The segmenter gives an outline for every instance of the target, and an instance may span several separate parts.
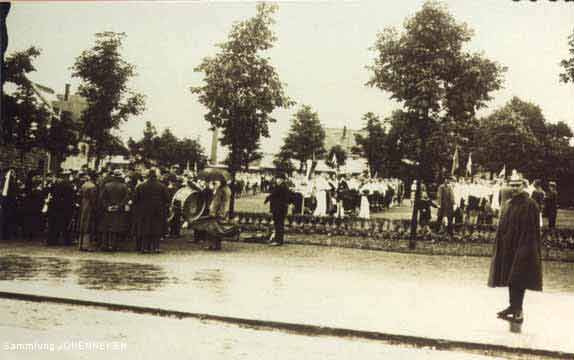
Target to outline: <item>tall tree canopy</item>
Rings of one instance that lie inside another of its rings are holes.
[[[264,56],[264,52],[271,48],[276,39],[271,27],[274,23],[272,16],[277,9],[276,5],[261,3],[257,5],[257,12],[254,17],[238,23],[233,26],[227,41],[218,45],[220,50],[214,57],[205,57],[195,71],[204,73],[203,85],[191,87],[191,91],[199,96],[199,100],[208,110],[205,119],[213,128],[222,128],[221,144],[230,147],[229,161],[230,169],[233,174],[261,156],[258,152],[261,137],[269,137],[269,123],[277,121],[271,114],[276,108],[287,107],[293,103],[286,95],[278,75],[269,58]]]
[[[95,44],[92,48],[84,51],[77,58],[72,68],[72,76],[80,78],[81,82],[77,93],[87,100],[87,108],[82,112],[83,134],[90,143],[90,156],[95,157],[98,165],[101,158],[113,144],[113,138],[110,134],[111,130],[118,129],[121,124],[129,120],[131,116],[138,115],[144,110],[145,106],[144,96],[130,90],[128,86],[130,79],[136,76],[135,66],[125,61],[120,53],[122,43],[126,37],[125,33],[104,32],[95,34],[96,39]]]
[[[413,126],[411,130],[422,150],[418,152],[418,163],[431,165],[435,159],[426,146],[433,132],[446,129],[435,125],[442,122],[463,123],[471,120],[478,109],[483,108],[491,98],[491,92],[502,88],[502,76],[505,68],[477,53],[471,53],[464,50],[464,45],[472,39],[473,32],[466,24],[457,22],[443,4],[433,1],[427,1],[413,17],[407,19],[404,24],[404,31],[400,32],[393,28],[388,28],[379,33],[373,49],[376,55],[373,64],[367,67],[371,72],[371,77],[367,84],[389,93],[391,98],[402,104]]]
[[[187,138],[180,139],[172,133],[169,128],[165,129],[159,136],[156,129],[150,122],[146,122],[146,126],[143,132],[143,136],[139,141],[129,140],[128,145],[131,154],[139,160],[146,162],[154,161],[157,165],[169,167],[173,165],[179,165],[182,169],[189,165],[191,169],[203,169],[208,162],[203,149],[198,141]]]
[[[480,54],[465,51],[463,46],[471,40],[473,32],[465,23],[458,23],[441,3],[434,1],[428,1],[423,4],[422,9],[404,22],[404,31],[400,32],[391,27],[380,32],[372,49],[375,53],[374,63],[368,66],[372,76],[366,84],[389,93],[391,98],[403,105],[407,122],[412,124],[411,131],[414,136],[414,147],[417,148],[418,178],[433,178],[428,169],[433,169],[436,159],[428,147],[429,140],[435,131],[444,129],[436,124],[443,122],[465,122],[473,118],[477,110],[485,106],[490,99],[493,91],[501,88],[504,68]],[[410,247],[415,247],[417,210],[416,205],[413,210]],[[421,188],[417,187],[417,199]]]
[[[71,118],[71,114],[63,111],[58,118],[55,115],[38,95],[33,82],[29,79],[29,75],[36,71],[34,60],[41,54],[40,50],[34,47],[12,53],[6,58],[5,67],[5,81],[14,85],[14,92],[3,94],[4,113],[0,124],[1,142],[20,150],[22,155],[33,148],[39,148],[49,151],[61,160],[68,155],[76,153],[75,145],[77,145],[79,125]]]
[[[567,171],[568,163],[568,155],[572,150],[568,143],[573,135],[568,125],[563,122],[553,124],[547,122],[540,107],[535,104],[514,97],[505,105],[488,116],[480,120],[480,126],[477,138],[477,160],[486,170],[497,173],[504,165],[507,169],[515,169],[523,173],[529,178],[556,179]]]
[[[214,57],[206,57],[194,70],[204,74],[203,85],[191,87],[191,92],[198,95],[200,103],[208,109],[204,119],[214,128],[222,128],[221,144],[229,147],[228,165],[234,182],[236,173],[239,169],[248,167],[249,163],[262,157],[259,151],[261,137],[269,137],[269,123],[277,121],[271,114],[277,108],[285,108],[291,106],[292,102],[286,95],[278,75],[270,60],[264,53],[272,47],[277,38],[270,27],[275,23],[272,17],[278,6],[259,2],[254,17],[237,23],[233,26],[226,42],[219,44],[219,51]],[[234,212],[234,194],[233,194],[229,211]]]
[[[317,112],[314,112],[309,105],[304,105],[294,114],[290,130],[280,151],[281,156],[294,159],[300,161],[300,169],[303,169],[307,160],[322,157],[325,153],[324,143],[325,139],[325,131],[319,119]]]
[[[366,158],[371,174],[379,174],[383,176],[385,163],[388,155],[387,136],[383,123],[378,116],[371,112],[369,112],[364,115],[362,119],[365,123],[363,130],[365,131],[366,135],[357,134],[355,135],[356,147],[352,149],[353,152]]]

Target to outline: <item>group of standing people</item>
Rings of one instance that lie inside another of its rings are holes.
[[[81,173],[79,191],[76,190],[68,172],[59,173],[54,183],[48,188],[46,202],[48,231],[47,246],[59,245],[62,238],[64,245],[72,245],[72,231],[77,232],[79,249],[85,251],[93,251],[97,250],[114,251],[121,247],[123,242],[132,237],[136,239],[136,249],[143,253],[156,253],[160,251],[160,239],[166,234],[168,229],[166,221],[170,203],[170,193],[167,187],[159,181],[157,172],[154,168],[148,171],[145,178],[133,181],[126,181],[122,171],[117,169],[99,177],[93,172]],[[80,206],[75,217],[76,204]]]
[[[44,242],[49,246],[60,245],[69,246],[77,244],[81,251],[113,251],[119,249],[133,248],[132,244],[135,239],[135,249],[143,253],[159,253],[161,238],[178,237],[185,222],[182,202],[174,197],[181,188],[188,187],[199,194],[204,205],[203,217],[217,218],[220,223],[227,218],[231,192],[224,179],[208,182],[200,180],[191,174],[185,176],[166,170],[162,172],[156,168],[141,170],[104,169],[97,173],[93,171],[64,171],[44,177],[31,172],[24,176],[11,169],[0,173],[0,239],[8,239],[17,237],[32,240],[40,235],[47,235]],[[210,250],[222,249],[216,233],[198,231],[193,241],[208,241]]]

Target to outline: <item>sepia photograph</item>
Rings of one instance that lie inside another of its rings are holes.
[[[122,359],[249,360],[398,359],[419,360],[574,359],[574,0],[177,0],[0,0],[0,360]]]

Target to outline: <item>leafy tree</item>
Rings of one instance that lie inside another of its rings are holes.
[[[504,166],[508,169],[515,169],[523,173],[529,178],[554,179],[562,179],[570,173],[570,161],[574,149],[569,145],[573,135],[571,130],[566,123],[560,122],[553,124],[546,121],[539,106],[515,97],[502,107],[487,117],[480,120],[480,128],[476,139],[477,159],[487,170],[496,173]]]
[[[284,93],[283,86],[275,69],[263,53],[271,48],[276,38],[271,28],[274,22],[272,16],[278,6],[261,3],[257,5],[257,12],[254,17],[235,24],[232,28],[227,41],[218,45],[220,50],[214,57],[205,57],[195,71],[204,73],[203,85],[191,87],[191,93],[199,95],[199,100],[208,110],[205,119],[214,128],[222,128],[221,144],[230,148],[228,163],[233,183],[237,171],[242,168],[247,168],[249,163],[259,157],[258,151],[261,137],[269,137],[269,123],[277,120],[270,115],[276,108],[289,107],[293,103]],[[231,202],[231,213],[234,208],[234,196]]]
[[[58,163],[66,159],[67,156],[72,155],[77,155],[78,153],[77,145],[79,140],[79,134],[81,126],[78,122],[74,120],[71,113],[66,111],[63,111],[58,119],[53,119],[51,126],[41,137],[44,141],[43,148],[50,152],[54,157],[54,163]]]
[[[128,147],[131,154],[137,158],[145,163],[152,159],[155,159],[157,153],[156,151],[158,147],[158,137],[156,128],[151,124],[148,120],[143,131],[143,135],[142,139],[137,142],[130,138],[128,141]]]
[[[35,95],[32,82],[28,79],[28,75],[36,70],[33,64],[34,59],[40,55],[41,51],[33,46],[28,49],[23,51],[15,52],[7,57],[5,65],[5,81],[15,85],[15,91],[11,94],[5,94],[3,98],[3,102],[5,106],[5,115],[2,120],[2,139],[5,144],[9,144],[24,152],[29,150],[39,144],[38,134],[38,130],[45,127],[50,120],[48,111]]]
[[[72,69],[72,76],[81,79],[81,84],[77,92],[87,100],[87,107],[83,112],[81,117],[83,125],[83,135],[90,141],[90,157],[95,157],[97,167],[101,158],[107,152],[107,147],[114,143],[110,134],[111,130],[118,129],[121,124],[127,121],[131,116],[140,114],[145,109],[145,103],[143,95],[135,93],[128,88],[128,81],[136,75],[134,65],[130,64],[123,59],[120,53],[122,43],[126,36],[125,33],[105,32],[95,34],[96,40],[93,48],[83,51],[81,55],[77,57]]]
[[[322,126],[317,113],[313,111],[311,107],[307,105],[303,105],[300,110],[294,114],[290,130],[281,149],[283,156],[300,161],[300,171],[304,168],[306,161],[310,159],[322,157],[325,153],[324,143],[325,139],[325,131]]]
[[[284,152],[279,152],[275,157],[273,161],[273,165],[274,165],[276,170],[287,174],[291,174],[295,169],[291,160],[293,158],[292,157]]]
[[[373,64],[367,67],[373,73],[367,84],[390,93],[390,97],[403,105],[414,126],[411,130],[418,140],[420,149],[417,160],[419,164],[419,177],[423,177],[423,165],[432,167],[433,157],[426,146],[432,131],[438,128],[433,125],[445,121],[465,122],[472,118],[477,110],[484,106],[491,98],[490,93],[502,86],[502,74],[505,69],[496,63],[485,58],[480,54],[463,51],[463,46],[471,40],[473,33],[466,24],[457,22],[444,6],[434,1],[427,1],[415,15],[405,21],[402,34],[393,28],[388,28],[379,33],[373,49],[377,53]],[[415,246],[417,212],[416,205],[413,211],[410,247]],[[420,193],[420,186],[417,190],[417,197]]]
[[[367,112],[362,119],[366,123],[364,129],[367,135],[356,134],[355,139],[357,146],[352,149],[353,152],[366,158],[368,165],[371,170],[372,174],[376,173],[381,174],[383,173],[388,154],[387,143],[387,134],[382,122],[378,116],[371,112]]]
[[[78,125],[72,118],[70,113],[62,112],[58,119],[40,99],[35,92],[33,83],[29,80],[28,75],[36,70],[33,60],[42,54],[40,50],[33,46],[26,50],[13,53],[7,57],[5,64],[6,81],[15,85],[15,91],[10,94],[3,94],[3,103],[5,107],[1,125],[2,142],[19,150],[22,157],[27,152],[34,148],[44,149],[53,154],[57,161],[63,160],[66,156],[77,153],[76,145],[78,141]]]
[[[568,37],[569,53],[570,57],[569,59],[565,59],[560,62],[561,67],[563,68],[564,72],[560,74],[560,81],[565,83],[574,82],[574,28],[572,34]]]
[[[541,110],[537,105],[524,101],[514,97],[503,107],[495,111],[489,116],[481,120],[482,144],[481,150],[477,152],[482,163],[488,171],[496,172],[505,165],[509,169],[516,169],[530,177],[540,177],[544,175],[546,164],[544,152],[548,144],[546,122]]]
[[[180,139],[173,134],[170,129],[165,129],[159,136],[156,129],[150,122],[146,122],[146,126],[143,132],[143,137],[137,142],[129,138],[128,145],[131,154],[149,165],[150,160],[161,166],[170,167],[173,165],[178,165],[184,169],[188,164],[199,169],[203,169],[207,163],[207,159],[201,146],[198,141],[186,138]]]
[[[334,168],[339,168],[345,165],[346,163],[347,157],[347,153],[345,149],[340,145],[335,145],[328,151],[326,162],[329,167]],[[336,165],[333,159],[334,157],[336,160]]]

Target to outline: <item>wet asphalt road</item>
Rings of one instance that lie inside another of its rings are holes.
[[[225,243],[222,253],[205,252],[194,244],[174,243],[165,246],[166,252],[158,255],[143,255],[132,253],[80,253],[70,248],[46,248],[31,244],[8,244],[0,249],[0,291],[15,291],[100,301],[105,301],[235,317],[308,324],[427,337],[574,352],[574,342],[569,330],[574,320],[571,308],[574,298],[574,264],[545,262],[545,293],[526,293],[526,321],[521,334],[510,333],[507,325],[492,315],[506,305],[506,289],[488,289],[485,285],[490,259],[457,257],[414,255],[347,249],[305,246],[289,246],[274,248],[261,245]]]

